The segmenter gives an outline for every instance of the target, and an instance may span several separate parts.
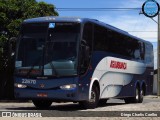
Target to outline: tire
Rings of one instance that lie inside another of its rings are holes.
[[[43,100],[32,100],[33,104],[37,107],[35,108],[42,109],[49,108],[51,106],[52,102],[53,101]]]
[[[99,101],[99,105],[102,106],[107,104],[107,100],[109,99],[102,99],[100,100]]]
[[[124,100],[126,104],[133,103],[142,103],[143,99],[144,91],[143,93],[143,89],[140,93],[140,89],[137,85],[135,92],[135,96],[133,97],[125,98]]]
[[[138,103],[142,103],[143,101],[144,94],[144,90],[142,89],[141,89],[139,94],[140,94],[139,100]]]
[[[137,85],[135,92],[135,97],[133,99],[133,103],[139,103],[140,95],[140,90],[138,86]]]
[[[93,109],[97,107],[99,100],[99,92],[98,87],[94,86],[92,88],[91,95],[91,99],[88,101],[83,101],[78,103],[84,108],[87,109]]]

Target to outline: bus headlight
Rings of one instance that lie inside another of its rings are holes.
[[[27,85],[15,83],[14,86],[18,88],[26,88],[27,86]]]
[[[76,88],[76,84],[68,84],[70,85],[66,85],[60,86],[61,89],[68,90],[75,89]]]

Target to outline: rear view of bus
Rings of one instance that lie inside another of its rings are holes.
[[[153,46],[148,42],[142,41],[137,38],[125,33],[118,29],[95,20],[88,19],[55,17],[42,17],[40,18],[36,18],[25,20],[22,24],[17,44],[15,70],[15,81],[14,85],[15,89],[15,97],[18,99],[32,100],[34,104],[37,108],[45,108],[50,106],[54,102],[79,102],[84,108],[94,108],[99,104],[105,104],[108,99],[115,98],[124,99],[127,104],[132,102],[137,103],[143,101],[143,96],[152,93],[152,87],[153,81],[152,77],[153,67]],[[140,58],[138,55],[139,52]]]

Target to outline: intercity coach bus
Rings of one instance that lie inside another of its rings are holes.
[[[14,82],[14,91],[16,99],[21,99],[32,100],[34,105],[38,108],[45,108],[51,106],[52,102],[79,102],[84,108],[94,108],[101,104],[106,104],[107,100],[111,98],[122,99],[127,103],[142,103],[144,95],[152,94],[154,62],[153,61],[153,47],[151,43],[131,35],[124,31],[107,24],[101,22],[97,20],[85,18],[61,17],[56,17],[50,16],[48,17],[44,17],[28,19],[22,23],[20,33],[18,38],[16,54]]]

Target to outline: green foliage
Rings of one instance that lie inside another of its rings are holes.
[[[0,0],[0,48],[3,43],[3,42],[11,37],[17,37],[19,31],[18,30],[20,25],[24,19],[32,18],[36,17],[49,16],[58,16],[58,13],[53,9],[55,8],[54,5],[48,4],[44,2],[36,2],[36,0]]]

